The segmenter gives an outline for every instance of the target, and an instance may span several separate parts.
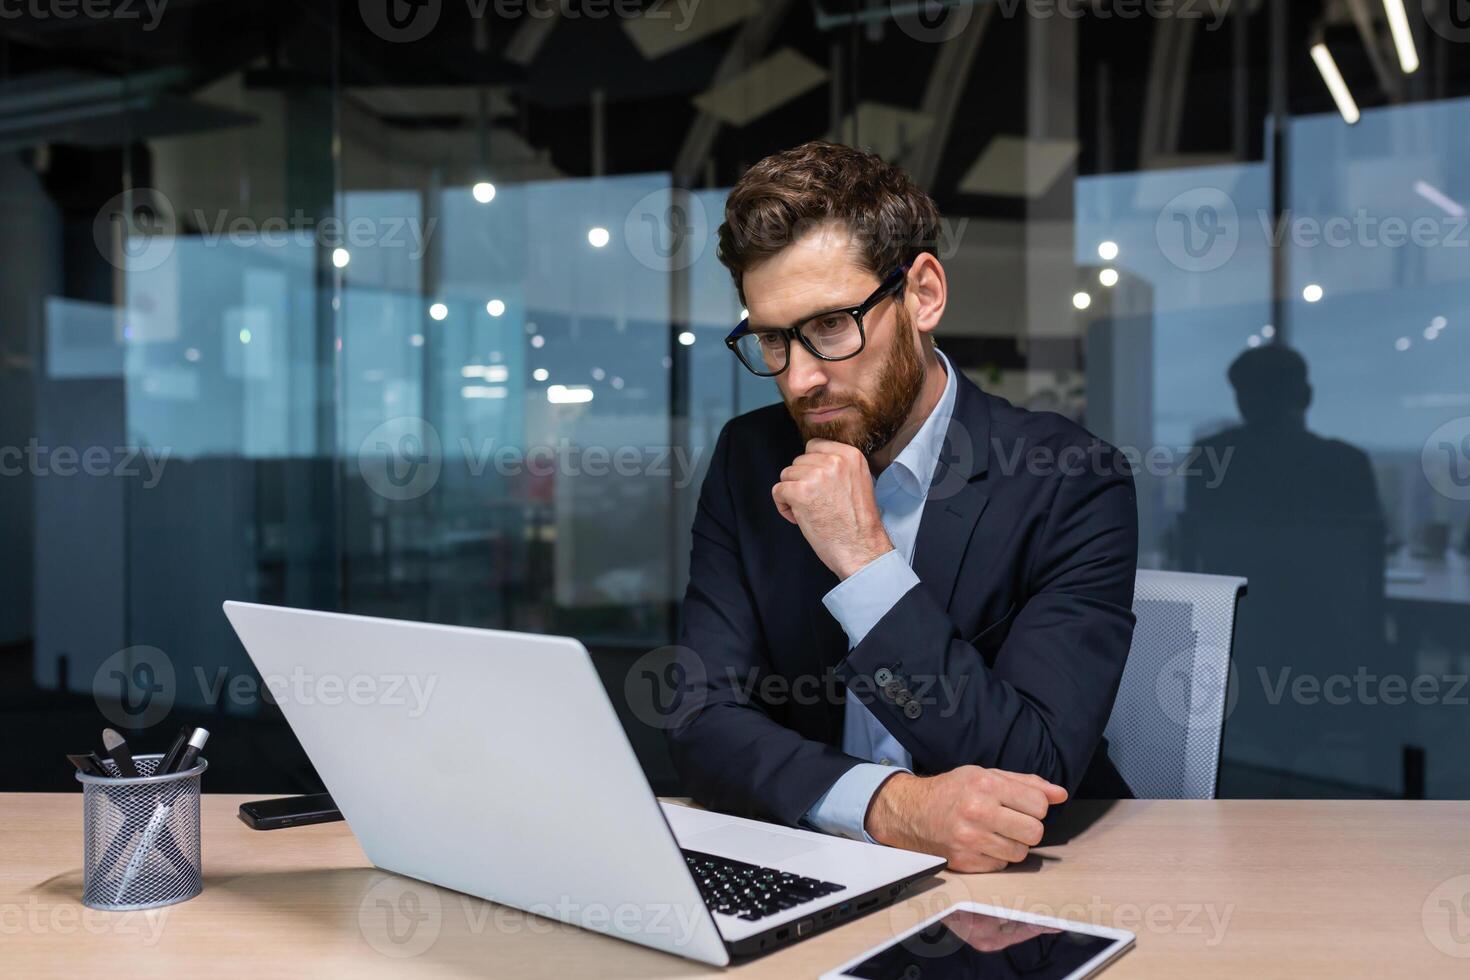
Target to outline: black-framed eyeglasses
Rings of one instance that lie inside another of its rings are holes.
[[[790,346],[793,336],[814,356],[824,361],[842,361],[861,353],[866,344],[863,316],[890,295],[901,293],[910,265],[905,264],[889,274],[872,294],[857,306],[839,308],[818,313],[790,327],[763,327],[752,330],[747,316],[725,339],[726,344],[752,373],[762,377],[773,377],[785,371],[790,362]]]

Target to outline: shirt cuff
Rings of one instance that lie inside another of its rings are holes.
[[[833,588],[823,598],[824,605],[845,631],[851,648],[858,646],[872,628],[920,580],[896,548],[873,560]]]
[[[841,776],[826,793],[813,804],[804,817],[804,821],[821,832],[869,843],[877,843],[865,830],[865,820],[871,800],[883,782],[896,773],[911,770],[872,763],[860,763]]]

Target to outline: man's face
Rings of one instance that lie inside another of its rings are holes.
[[[850,444],[869,456],[886,445],[899,432],[923,386],[925,371],[918,334],[899,298],[890,295],[862,318],[867,343],[860,354],[842,361],[823,361],[793,339],[787,369],[775,379],[784,401],[804,440],[823,438]],[[849,236],[839,224],[824,224],[744,274],[743,284],[751,326],[789,326],[820,312],[860,304],[879,284],[878,278],[861,264]]]

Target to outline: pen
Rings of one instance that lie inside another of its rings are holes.
[[[114,901],[121,905],[128,888],[143,866],[157,836],[163,828],[174,803],[183,791],[180,787],[167,802],[159,801],[124,870]],[[203,728],[196,728],[190,737],[173,773],[186,771],[193,766],[209,737],[209,732]]]
[[[107,777],[111,775],[102,764],[95,752],[91,752],[84,754],[71,754],[67,755],[68,760],[82,773],[93,776]]]
[[[173,771],[186,747],[189,737],[193,731],[193,726],[183,725],[176,738],[154,771],[156,775],[166,774]]]
[[[103,744],[117,768],[120,777],[137,777],[139,774],[133,760],[131,752],[124,737],[113,728],[104,728],[102,735]]]

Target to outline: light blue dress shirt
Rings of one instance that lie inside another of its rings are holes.
[[[953,413],[957,387],[954,370],[946,356],[936,351],[948,377],[943,396],[917,433],[875,481],[874,493],[884,527],[895,549],[869,563],[825,594],[823,603],[846,633],[851,650],[907,591],[920,582],[911,565],[923,509]],[[883,725],[849,690],[845,697],[845,715],[842,748],[848,755],[870,760],[849,770],[807,811],[804,821],[823,832],[872,842],[864,827],[868,807],[879,786],[897,771],[908,771],[913,758]]]

